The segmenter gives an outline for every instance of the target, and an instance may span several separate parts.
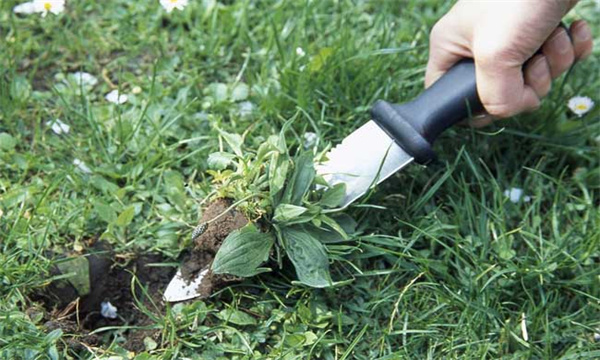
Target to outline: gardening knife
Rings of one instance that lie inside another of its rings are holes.
[[[373,186],[378,184],[409,164],[413,161],[424,165],[430,163],[436,156],[431,146],[443,131],[460,121],[484,109],[477,94],[474,62],[470,59],[464,59],[455,65],[430,87],[413,100],[403,104],[392,104],[379,99],[371,108],[372,119],[345,138],[342,142],[327,153],[327,161],[317,165],[317,172],[332,186],[342,183],[346,185],[346,193],[341,207],[344,208],[364,194]]]
[[[474,113],[481,111],[483,107],[477,95],[475,77],[475,68],[472,60],[464,60],[458,63],[430,87],[411,102],[398,105],[381,100],[377,101],[371,109],[372,120],[358,128],[327,154],[327,161],[317,165],[317,171],[331,186],[341,183],[346,184],[346,193],[341,207],[345,207],[364,194],[373,186],[381,182],[413,161],[424,165],[436,158],[432,148],[433,141],[447,128]],[[164,292],[164,299],[169,302],[185,301],[199,296],[198,287],[209,271],[208,265],[191,279],[185,279],[180,268]],[[192,237],[198,236],[206,228],[200,224]]]

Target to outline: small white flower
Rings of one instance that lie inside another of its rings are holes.
[[[106,318],[115,319],[117,318],[117,308],[110,303],[109,301],[106,301],[101,303],[101,315]]]
[[[313,147],[316,143],[318,139],[318,135],[312,132],[307,132],[303,134],[303,137],[304,141],[303,146],[305,149],[309,149]]]
[[[304,51],[301,47],[297,47],[296,50],[296,52],[297,56],[302,57],[306,55]]]
[[[523,196],[524,191],[520,188],[511,188],[504,191],[504,196],[508,197],[510,201],[514,203],[518,203],[521,199],[525,202],[529,202],[532,198],[529,196]]]
[[[35,2],[32,1],[28,2],[17,5],[13,8],[13,12],[17,14],[31,14],[36,12],[36,8],[34,3]]]
[[[140,94],[142,92],[142,88],[138,86],[136,86],[130,91],[134,94]]]
[[[581,96],[575,96],[569,100],[568,105],[571,111],[579,117],[587,113],[594,107],[594,103],[589,97]]]
[[[73,163],[81,172],[86,173],[88,174],[92,172],[90,168],[82,161],[76,158],[77,159],[74,159]]]
[[[55,134],[59,135],[65,133],[63,134],[68,134],[70,130],[70,126],[66,124],[59,119],[55,119],[57,120],[47,122],[46,125],[51,127],[52,130]]]
[[[89,73],[85,72],[77,72],[70,74],[75,80],[76,84],[83,86],[88,86],[92,87],[96,85],[98,83],[98,79],[96,77]]]
[[[64,11],[65,7],[65,0],[33,0],[33,4],[35,11],[41,13],[42,17],[45,17],[48,13],[52,13],[55,15],[57,15]]]
[[[105,95],[105,99],[110,102],[116,104],[122,104],[128,101],[128,96],[124,94],[120,94],[118,90],[114,90]]]
[[[167,13],[171,13],[174,9],[183,10],[188,4],[188,0],[160,0],[160,2],[161,6],[165,9]]]

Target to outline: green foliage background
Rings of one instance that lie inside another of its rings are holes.
[[[126,354],[117,335],[108,350],[93,349],[76,355],[63,347],[64,335],[57,331],[46,334],[28,296],[49,281],[47,251],[80,251],[88,238],[103,237],[123,253],[159,251],[176,262],[200,216],[200,201],[212,191],[215,177],[207,172],[211,153],[226,150],[218,130],[245,135],[247,149],[255,150],[291,120],[288,147],[301,146],[305,132],[316,132],[318,149],[339,141],[368,119],[368,108],[378,97],[402,103],[422,91],[429,29],[453,4],[445,1],[191,1],[186,10],[167,15],[156,1],[67,1],[66,12],[58,16],[15,16],[11,10],[17,1],[0,1],[0,306],[0,358],[84,357]],[[317,290],[290,283],[296,276],[291,267],[275,274],[263,274],[222,291],[209,300],[174,306],[154,318],[163,335],[157,349],[135,355],[139,358],[245,359],[256,358],[394,359],[399,358],[600,358],[599,344],[592,339],[600,324],[600,165],[598,108],[579,120],[565,106],[571,95],[587,95],[600,104],[598,42],[593,56],[557,81],[539,111],[501,122],[482,130],[459,128],[451,130],[436,144],[442,162],[425,169],[414,166],[393,177],[347,212],[359,221],[360,237],[353,243],[327,247],[341,262],[331,269],[334,279],[352,279],[346,286]],[[566,22],[585,17],[592,24],[595,39],[600,37],[599,10],[595,1],[581,1]],[[83,89],[68,78],[73,71],[88,71],[101,81],[91,89]],[[115,87],[129,95],[129,102],[118,107],[107,102],[103,96]],[[510,187],[523,188],[532,201],[513,204],[502,193]],[[72,126],[69,135],[55,135],[45,123],[57,118]],[[93,171],[86,175],[72,164],[77,157]],[[525,340],[520,329],[524,313],[529,339]]]

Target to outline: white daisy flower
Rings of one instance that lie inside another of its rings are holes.
[[[568,106],[573,113],[580,117],[587,113],[594,107],[594,103],[589,97],[581,96],[575,96],[568,101]]]
[[[41,13],[42,17],[45,17],[48,13],[52,13],[55,15],[57,15],[64,11],[65,7],[65,0],[33,0],[33,4],[35,11]]]
[[[106,318],[112,319],[116,319],[117,317],[117,313],[118,309],[108,301],[106,301],[101,303],[101,315]]]
[[[304,51],[301,47],[297,47],[296,50],[296,54],[300,57],[302,57],[306,55]]]
[[[312,132],[307,132],[303,134],[303,137],[304,141],[303,146],[305,149],[309,149],[313,147],[316,143],[318,139],[318,135]]]
[[[34,3],[35,2],[32,1],[28,2],[17,5],[13,8],[13,12],[17,14],[31,14],[36,12],[36,8]]]
[[[98,83],[98,79],[96,77],[89,73],[85,72],[75,72],[69,75],[74,78],[76,83],[79,85],[84,86],[88,86],[92,87],[96,85]]]
[[[120,94],[118,90],[114,90],[105,95],[105,99],[110,102],[116,104],[122,104],[128,101],[128,96],[124,94]]]
[[[504,191],[504,196],[508,197],[511,202],[513,203],[517,203],[522,200],[525,202],[530,202],[532,197],[528,196],[523,196],[524,192],[523,189],[519,188],[511,188]]]
[[[68,134],[70,130],[70,126],[66,124],[59,119],[55,119],[54,121],[50,121],[46,123],[46,125],[51,127],[51,129],[55,134],[59,135],[65,133],[63,134]]]
[[[174,9],[183,10],[188,4],[188,0],[160,0],[160,2],[161,6],[165,9],[167,13],[171,13]]]
[[[75,160],[74,158],[73,164],[82,172],[88,174],[92,172],[90,168],[82,161],[81,160],[76,158]]]

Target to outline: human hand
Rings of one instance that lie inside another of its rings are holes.
[[[459,0],[449,12],[436,23],[430,34],[430,51],[425,80],[426,88],[431,85],[457,62],[463,58],[473,58],[476,66],[477,91],[482,104],[489,115],[477,120],[473,125],[480,126],[489,124],[493,118],[504,118],[539,107],[540,101],[550,90],[552,80],[568,70],[575,60],[585,58],[591,54],[593,43],[591,29],[585,21],[580,20],[573,23],[570,28],[571,40],[564,28],[558,26],[563,16],[576,4],[578,0],[505,1],[483,1]],[[533,56],[539,48],[543,53]]]

